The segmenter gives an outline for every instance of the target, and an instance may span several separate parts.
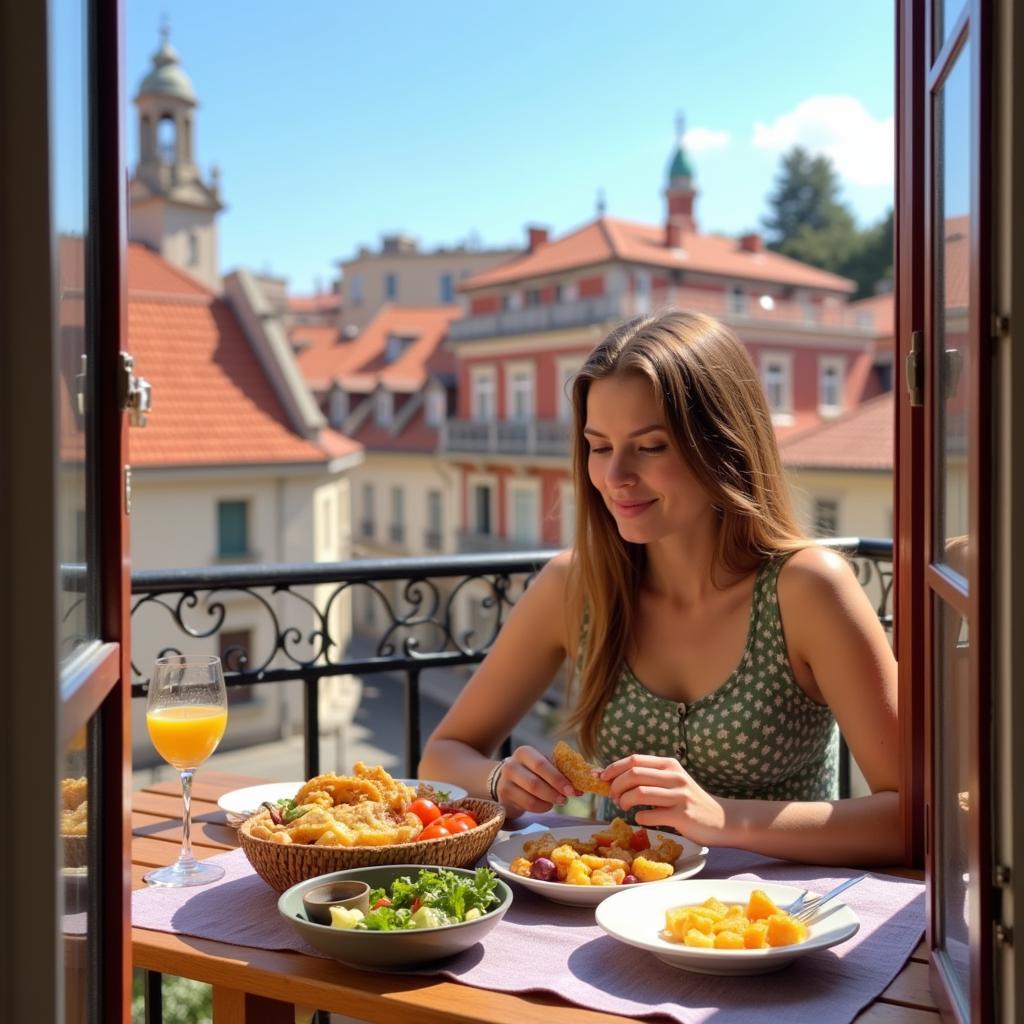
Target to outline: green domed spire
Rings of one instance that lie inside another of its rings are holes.
[[[694,176],[693,168],[684,148],[683,141],[685,130],[685,120],[681,113],[677,118],[677,146],[670,167],[668,176],[670,185],[680,179],[692,180]]]

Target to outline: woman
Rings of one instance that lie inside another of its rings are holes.
[[[547,810],[576,791],[545,755],[522,745],[504,762],[489,756],[544,692],[566,660],[574,667],[569,728],[583,753],[602,762],[613,802],[643,826],[671,827],[699,844],[742,847],[773,856],[820,863],[896,863],[903,856],[898,799],[898,742],[895,662],[879,621],[845,559],[803,537],[793,517],[765,397],[746,351],[726,327],[700,314],[672,311],[624,324],[596,348],[573,381],[573,462],[577,514],[575,547],[553,558],[518,601],[488,655],[426,745],[420,773],[498,797],[510,815]],[[836,800],[837,722],[872,791],[866,798]]]

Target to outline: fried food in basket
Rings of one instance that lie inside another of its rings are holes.
[[[67,778],[61,779],[61,798],[62,806],[60,818],[60,834],[65,835],[78,835],[83,836],[87,834],[87,818],[88,814],[87,791],[87,780],[85,776],[73,779]]]
[[[559,741],[554,748],[552,759],[554,765],[578,790],[604,796],[609,796],[610,788],[608,783],[599,778],[600,769],[587,762],[580,753],[563,741]]]
[[[253,837],[285,845],[294,844],[330,846],[379,846],[413,841],[422,830],[422,821],[407,809],[416,796],[415,790],[394,779],[381,766],[367,767],[363,762],[356,762],[353,776],[322,774],[306,782],[296,794],[289,816],[278,823],[271,819],[259,822],[250,829]]]

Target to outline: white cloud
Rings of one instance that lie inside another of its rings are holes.
[[[798,145],[815,154],[822,154],[831,158],[840,177],[850,184],[868,187],[892,186],[894,179],[894,117],[877,121],[857,98],[845,96],[816,96],[802,101],[790,112],[781,115],[769,124],[755,122],[753,143],[756,147],[772,151],[783,152]]]
[[[722,131],[717,131],[700,127],[696,127],[686,131],[683,137],[683,143],[687,150],[693,153],[699,153],[726,147],[730,140],[729,133]]]

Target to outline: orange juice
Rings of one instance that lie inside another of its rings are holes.
[[[227,719],[227,708],[216,705],[182,705],[158,708],[147,713],[147,727],[152,742],[160,755],[169,763],[180,770],[193,769],[205,761],[215,750],[225,731]]]

